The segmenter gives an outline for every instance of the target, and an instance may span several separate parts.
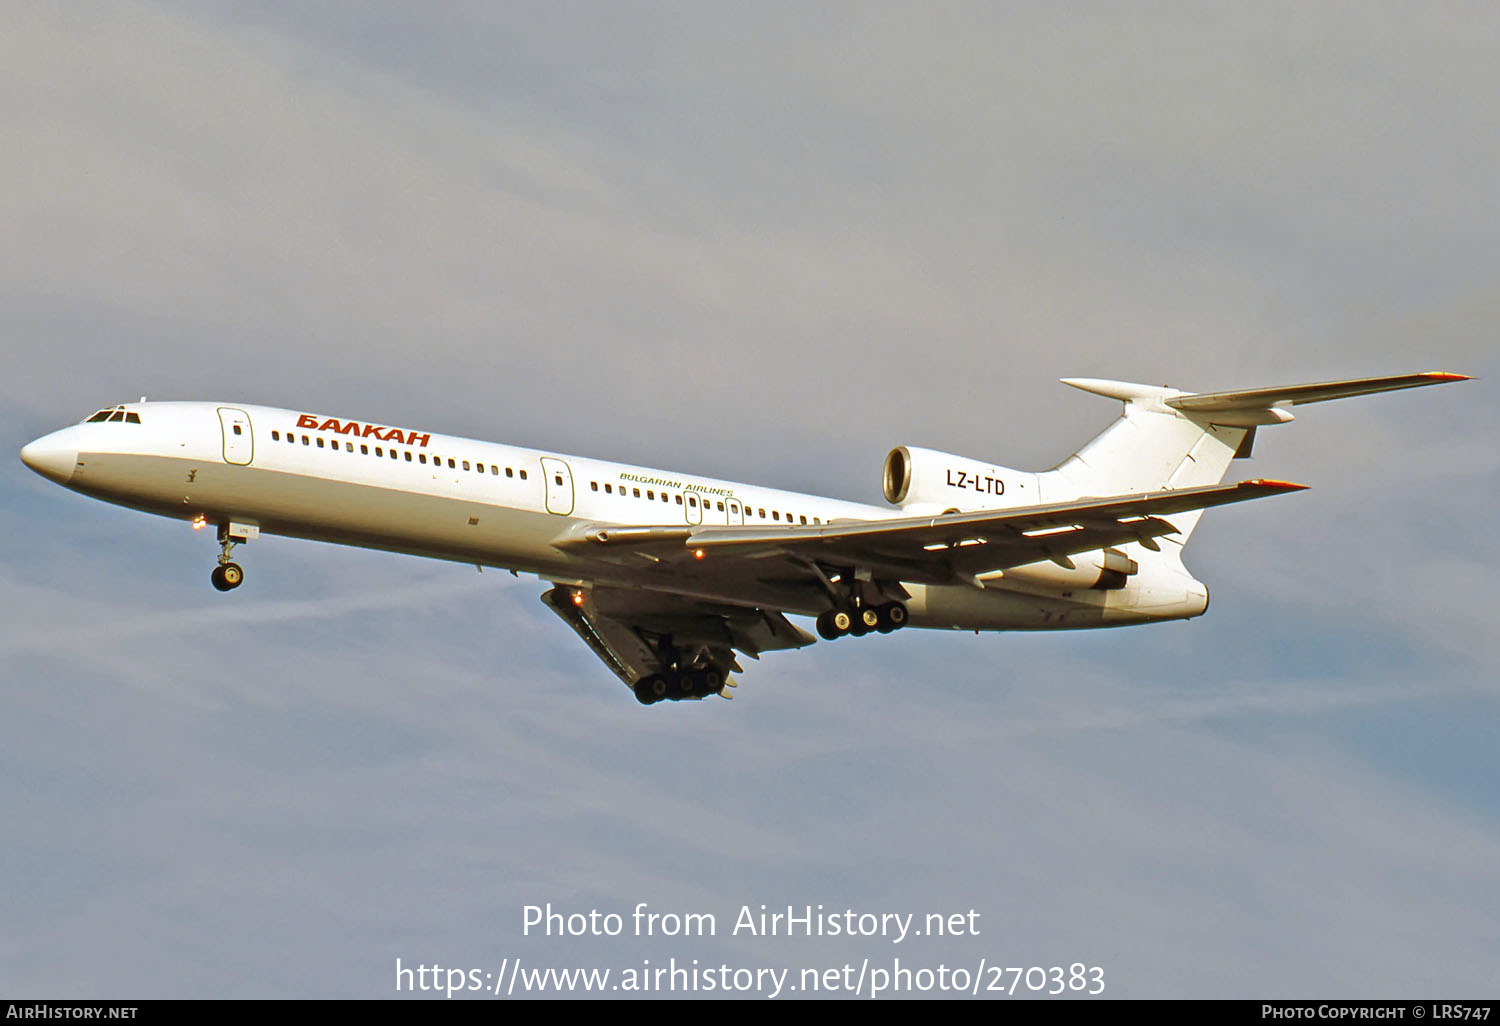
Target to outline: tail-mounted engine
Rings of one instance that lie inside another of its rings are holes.
[[[1040,503],[1036,475],[985,463],[939,451],[902,445],[892,450],[885,459],[882,480],[883,494],[888,502],[914,512],[963,511],[1012,507]]]
[[[1139,564],[1119,550],[1109,548],[1072,556],[1067,560],[1069,567],[1049,559],[980,576],[981,580],[1000,579],[1023,590],[1053,592],[1084,590],[1118,590],[1127,587],[1128,578],[1139,572]]]

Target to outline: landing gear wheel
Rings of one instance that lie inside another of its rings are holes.
[[[839,636],[850,632],[854,624],[854,618],[848,610],[841,609],[831,612],[829,623]]]
[[[724,676],[718,669],[710,669],[703,672],[702,677],[702,696],[717,694],[724,688]]]
[[[865,605],[857,612],[857,619],[859,623],[867,632],[875,630],[880,626],[881,618],[876,608]]]
[[[842,636],[841,632],[833,626],[834,613],[830,611],[820,614],[816,619],[816,628],[819,635],[826,640],[835,640]]]
[[[211,582],[218,591],[228,591],[237,587],[242,583],[244,575],[243,569],[237,564],[231,562],[215,567],[211,574]]]
[[[890,633],[901,628],[907,623],[908,613],[904,604],[897,602],[891,602],[877,608],[879,622],[877,629],[882,633]]]
[[[666,697],[668,690],[667,680],[662,675],[651,675],[644,678],[636,684],[633,690],[638,701],[644,705],[654,704]]]

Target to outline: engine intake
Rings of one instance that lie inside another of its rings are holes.
[[[1039,503],[1036,475],[994,465],[939,451],[901,445],[891,450],[886,457],[882,474],[882,492],[887,501],[904,509],[914,507],[924,512],[1004,508]]]

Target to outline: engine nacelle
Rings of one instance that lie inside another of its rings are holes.
[[[1129,578],[1139,572],[1139,564],[1118,550],[1110,548],[1072,556],[1067,560],[1074,565],[1069,568],[1048,559],[983,575],[979,579],[986,583],[1002,581],[1021,589],[1051,593],[1081,590],[1116,590],[1125,588]]]
[[[910,511],[920,513],[1008,508],[1039,503],[1037,475],[997,466],[939,451],[902,445],[890,451],[884,463],[882,483],[884,496],[888,502]]]

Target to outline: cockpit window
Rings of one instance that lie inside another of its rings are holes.
[[[137,424],[142,423],[140,416],[137,412],[124,410],[123,407],[113,407],[105,410],[101,410],[86,419],[85,423],[114,422]]]

